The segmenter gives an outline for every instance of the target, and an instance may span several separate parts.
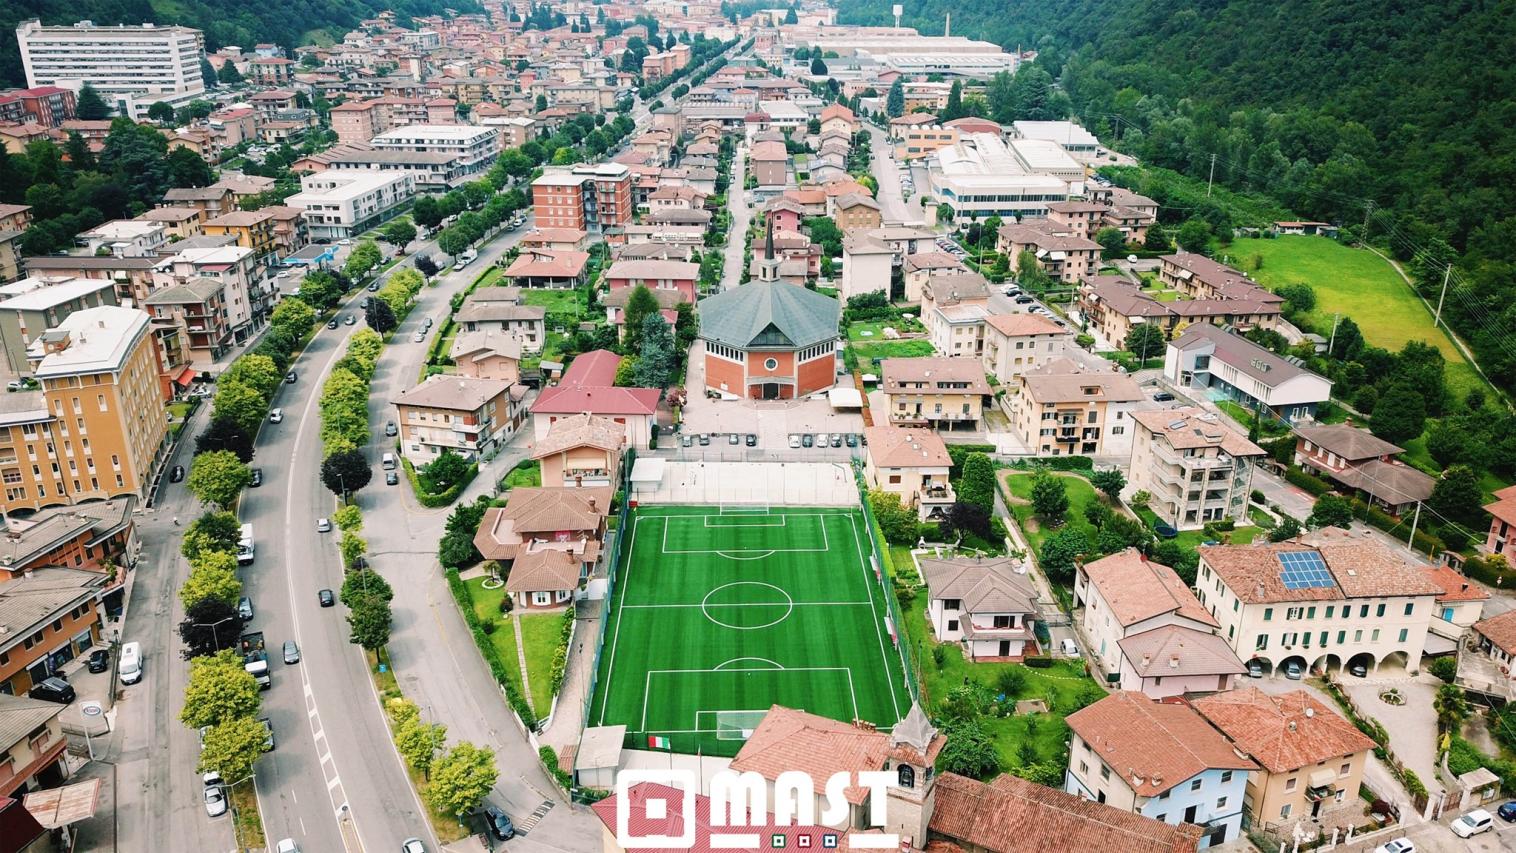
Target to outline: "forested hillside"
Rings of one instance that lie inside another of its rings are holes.
[[[1474,342],[1482,363],[1499,384],[1516,384],[1516,209],[1509,197],[1516,178],[1516,7],[1512,0],[1317,0],[1284,4],[1256,0],[927,0],[907,5],[906,24],[940,35],[945,13],[952,11],[952,33],[1043,50],[1039,64],[1060,83],[1077,115],[1109,141],[1151,163],[1205,179],[1215,157],[1215,180],[1225,186],[1268,193],[1300,215],[1362,227],[1406,260],[1435,300],[1447,260],[1460,257],[1446,306],[1456,328]],[[840,0],[843,22],[884,24],[890,19],[887,0]]]
[[[389,8],[401,16],[438,14],[446,7],[462,12],[479,10],[477,0],[251,0],[78,0],[6,0],[0,3],[0,84],[23,86],[25,82],[14,31],[19,22],[38,17],[46,24],[71,24],[80,20],[91,20],[98,24],[180,24],[205,30],[208,50],[231,44],[249,48],[258,42],[272,42],[291,48],[304,42],[313,31],[322,31],[330,38],[338,38],[359,21]]]

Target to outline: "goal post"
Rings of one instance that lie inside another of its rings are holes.
[[[770,510],[770,505],[767,500],[731,501],[724,500],[718,504],[720,514],[768,514]]]

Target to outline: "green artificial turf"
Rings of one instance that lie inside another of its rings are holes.
[[[627,746],[646,749],[650,735],[668,737],[673,751],[731,756],[743,745],[743,728],[750,729],[771,705],[779,704],[843,721],[861,718],[888,730],[906,713],[910,703],[900,654],[884,625],[887,601],[870,565],[871,543],[860,511],[775,507],[766,513],[721,513],[717,507],[657,507],[636,509],[616,582],[590,717],[590,725],[627,725]],[[752,712],[744,718],[717,712]]]

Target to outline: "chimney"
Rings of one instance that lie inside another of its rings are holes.
[[[1169,664],[1171,669],[1176,669],[1179,667],[1180,663],[1179,657],[1176,655],[1172,655]]]
[[[1308,707],[1305,710],[1305,715],[1308,719],[1314,717],[1314,708]]]
[[[1287,724],[1287,728],[1289,732],[1293,733],[1296,731],[1297,725],[1294,720],[1290,720]]]
[[[1144,669],[1150,665],[1151,660],[1151,656],[1148,654],[1144,654],[1141,662]]]
[[[597,511],[597,499],[593,496],[588,498],[588,503],[590,508],[592,512]]]

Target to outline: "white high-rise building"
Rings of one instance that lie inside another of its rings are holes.
[[[177,26],[156,26],[150,23],[139,26],[97,26],[88,20],[65,26],[44,26],[36,19],[24,22],[15,31],[29,87],[58,86],[78,91],[87,82],[124,113],[135,116],[155,101],[165,100],[178,106],[205,92],[200,63],[204,53],[204,36],[200,30]]]

